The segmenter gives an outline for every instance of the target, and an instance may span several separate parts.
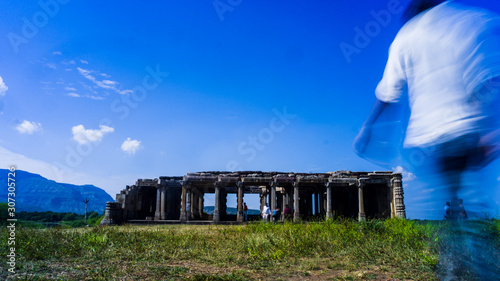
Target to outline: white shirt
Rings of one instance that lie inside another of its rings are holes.
[[[266,217],[271,214],[270,209],[268,206],[264,206],[262,212],[262,216],[265,217]]]
[[[376,95],[379,100],[390,103],[398,101],[407,90],[411,112],[405,142],[405,147],[426,146],[445,142],[468,133],[478,131],[481,127],[480,121],[485,117],[480,103],[474,101],[485,97],[477,97],[477,92],[485,82],[500,75],[500,20],[495,14],[447,1],[418,15],[405,24],[397,35],[390,48],[389,57],[383,77],[376,90]]]

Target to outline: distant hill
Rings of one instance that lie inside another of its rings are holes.
[[[214,206],[205,206],[203,210],[204,210],[205,213],[209,214],[213,214],[214,212]],[[227,214],[232,215],[237,215],[237,208],[231,207],[227,207]],[[260,215],[260,210],[250,209],[248,211],[248,215]]]
[[[52,180],[49,180],[37,174],[34,174],[20,170],[16,170],[15,181],[16,179],[16,211],[34,211],[73,212],[79,214],[83,214],[85,210],[85,205],[82,200],[89,198],[88,211],[95,211],[103,215],[107,201],[114,201],[114,199],[102,189],[92,185],[75,185],[64,183],[58,183]],[[7,184],[8,170],[4,169],[0,169],[0,186],[4,187],[0,189],[0,202],[7,202]]]

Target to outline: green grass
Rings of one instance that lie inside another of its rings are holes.
[[[446,227],[446,223],[421,223],[397,218],[383,221],[356,222],[351,220],[342,220],[299,224],[287,223],[283,224],[259,223],[237,226],[202,226],[190,225],[97,227],[68,229],[64,228],[17,228],[16,233],[16,252],[17,260],[16,271],[27,280],[183,280],[274,280],[299,279],[309,276],[333,280],[362,280],[385,279],[437,280],[434,272],[438,260],[439,232]],[[0,255],[5,256],[8,249],[3,241]],[[492,230],[500,233],[500,224],[496,223]],[[7,236],[7,228],[1,228],[2,237]],[[0,279],[10,276],[3,269]]]

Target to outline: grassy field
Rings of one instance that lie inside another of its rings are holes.
[[[9,278],[27,280],[248,280],[429,280],[437,280],[435,272],[438,265],[438,253],[446,236],[441,235],[449,226],[444,222],[419,222],[397,219],[383,221],[371,221],[359,223],[351,220],[343,220],[297,224],[287,223],[283,224],[259,223],[237,226],[209,225],[124,226],[77,228],[56,228],[38,229],[17,227],[16,232],[16,274],[8,273],[3,262],[0,279]],[[486,226],[494,237],[499,237],[500,224],[496,221]],[[6,239],[2,239],[1,257],[7,255]],[[1,232],[3,238],[9,234],[4,226]]]

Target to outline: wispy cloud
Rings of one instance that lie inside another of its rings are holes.
[[[82,60],[79,61],[83,64],[89,64],[88,61]]]
[[[139,150],[141,147],[141,141],[135,140],[130,139],[132,138],[127,138],[123,143],[121,146],[122,151],[123,151],[131,155],[135,154],[137,150]]]
[[[50,68],[55,70],[56,69],[58,68],[56,67],[55,63],[47,63],[46,66]]]
[[[8,89],[8,88],[4,82],[1,76],[0,77],[0,96],[4,96],[6,93]]]
[[[90,129],[85,129],[83,125],[77,125],[72,128],[73,138],[76,141],[80,144],[85,144],[89,143],[98,142],[102,140],[105,134],[111,133],[114,132],[114,129],[110,127],[104,125],[100,125],[98,130]]]
[[[77,91],[77,89],[72,87],[67,86],[66,85],[65,90],[69,91],[73,91],[73,92]]]
[[[400,166],[395,167],[397,168],[393,168],[394,172],[399,173],[401,173],[405,181],[408,182],[413,180],[417,178],[416,177],[415,174],[412,173],[407,171],[407,170]]]
[[[61,55],[63,54],[59,51],[55,51],[51,53],[54,55]]]
[[[99,80],[93,75],[93,71],[88,70],[78,67],[77,69],[81,75],[87,79],[92,82],[98,87],[104,89],[111,90],[119,94],[123,95],[130,94],[132,90],[123,90],[119,89],[119,83],[116,81],[109,80],[107,79],[103,80]]]
[[[71,92],[73,93],[68,93],[67,96],[78,98],[82,97],[78,94]]]
[[[26,134],[32,134],[37,131],[41,129],[41,123],[33,122],[25,120],[22,122],[17,126],[16,125],[16,129],[19,133]]]

